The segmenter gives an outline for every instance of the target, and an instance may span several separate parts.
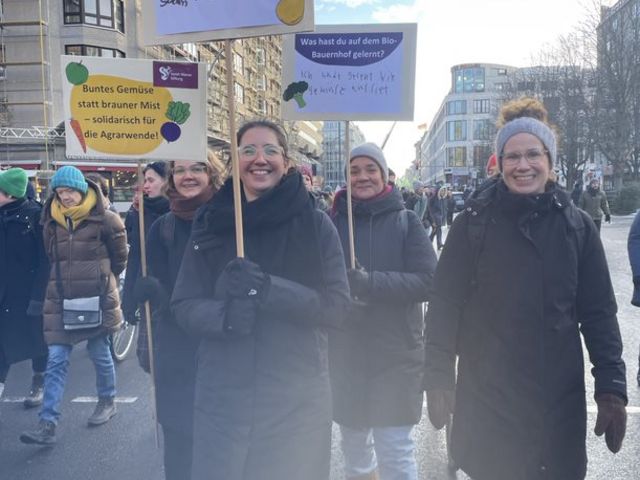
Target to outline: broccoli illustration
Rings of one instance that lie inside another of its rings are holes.
[[[295,82],[288,85],[283,95],[283,99],[286,101],[293,99],[297,102],[299,108],[303,108],[307,105],[303,97],[304,92],[308,90],[309,86],[307,82],[303,81]]]

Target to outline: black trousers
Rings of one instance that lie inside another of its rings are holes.
[[[600,233],[601,229],[602,220],[595,220],[594,218],[594,222],[596,226],[598,232]]]
[[[32,359],[32,369],[34,373],[44,373],[46,369],[47,361],[47,355],[43,355]],[[10,366],[6,361],[1,351],[0,354],[0,383],[5,383],[10,367]]]
[[[193,440],[192,435],[187,434],[183,431],[163,426],[165,480],[187,480],[191,478],[191,470],[193,450]]]

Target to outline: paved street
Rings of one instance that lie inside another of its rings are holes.
[[[30,365],[25,362],[13,368],[8,378],[5,399],[0,405],[0,480],[105,480],[162,479],[161,456],[154,444],[154,434],[150,417],[148,379],[138,367],[134,355],[118,366],[119,413],[110,423],[98,428],[86,428],[86,420],[95,407],[91,397],[95,395],[93,369],[83,343],[73,352],[69,381],[62,410],[63,415],[58,432],[58,443],[53,449],[24,446],[17,440],[21,430],[35,426],[37,419],[35,410],[25,411],[16,397],[24,395],[29,383]],[[589,469],[588,480],[617,480],[637,478],[640,465],[640,393],[635,380],[640,334],[640,310],[630,305],[632,285],[626,250],[626,240],[632,217],[614,217],[612,225],[603,225],[603,237],[619,306],[619,316],[625,348],[625,358],[628,368],[629,394],[629,418],[626,439],[621,452],[615,456],[606,449],[603,439],[588,433]],[[434,431],[424,419],[416,431],[421,480],[438,480],[451,478],[466,479],[464,475],[448,475],[443,433]],[[340,451],[335,440],[332,480],[342,480]],[[589,404],[594,407],[591,376],[587,360],[586,371]],[[588,432],[592,432],[595,421],[595,409],[590,408]]]

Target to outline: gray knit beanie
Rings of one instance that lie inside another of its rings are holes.
[[[383,179],[384,183],[388,182],[388,166],[383,151],[378,146],[371,142],[367,142],[356,147],[351,150],[350,159],[350,163],[354,158],[363,156],[370,158],[378,164],[382,172]]]
[[[551,169],[556,162],[556,137],[552,130],[544,123],[532,117],[520,117],[506,123],[497,133],[495,144],[496,151],[499,161],[500,170],[502,171],[502,156],[504,147],[507,141],[513,136],[520,133],[528,133],[537,137],[542,143],[548,152]]]

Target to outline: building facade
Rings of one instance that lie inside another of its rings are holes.
[[[349,124],[350,140],[350,149],[365,142],[365,137],[357,126],[353,122],[333,121],[325,121],[323,129],[323,153],[321,157],[321,162],[324,174],[324,186],[329,187],[334,190],[345,185],[345,161],[349,154],[346,148],[345,140],[346,136],[346,125]]]
[[[478,180],[484,177],[484,168],[493,150],[493,141],[495,133],[495,116],[502,102],[503,92],[509,86],[509,77],[516,68],[504,64],[458,64],[451,68],[451,86],[449,94],[445,97],[427,130],[416,146],[416,158],[414,165],[420,179],[430,184],[445,183],[456,189],[463,189],[465,185],[475,185]]]
[[[133,171],[131,167],[109,162],[70,162],[65,157],[64,124],[61,81],[60,54],[123,58],[139,58],[194,62],[206,62],[208,66],[207,133],[209,146],[228,158],[229,134],[229,117],[227,100],[226,71],[223,42],[144,47],[137,41],[141,36],[141,2],[133,0],[2,0],[0,20],[0,166],[21,166],[32,172],[38,172],[45,177],[60,164],[75,164],[83,170],[98,170],[130,193],[131,176],[123,173]],[[237,125],[248,119],[263,118],[280,122],[282,41],[278,35],[237,40],[233,44],[234,91],[236,100]],[[314,147],[300,147],[319,158],[321,139],[313,138]]]

